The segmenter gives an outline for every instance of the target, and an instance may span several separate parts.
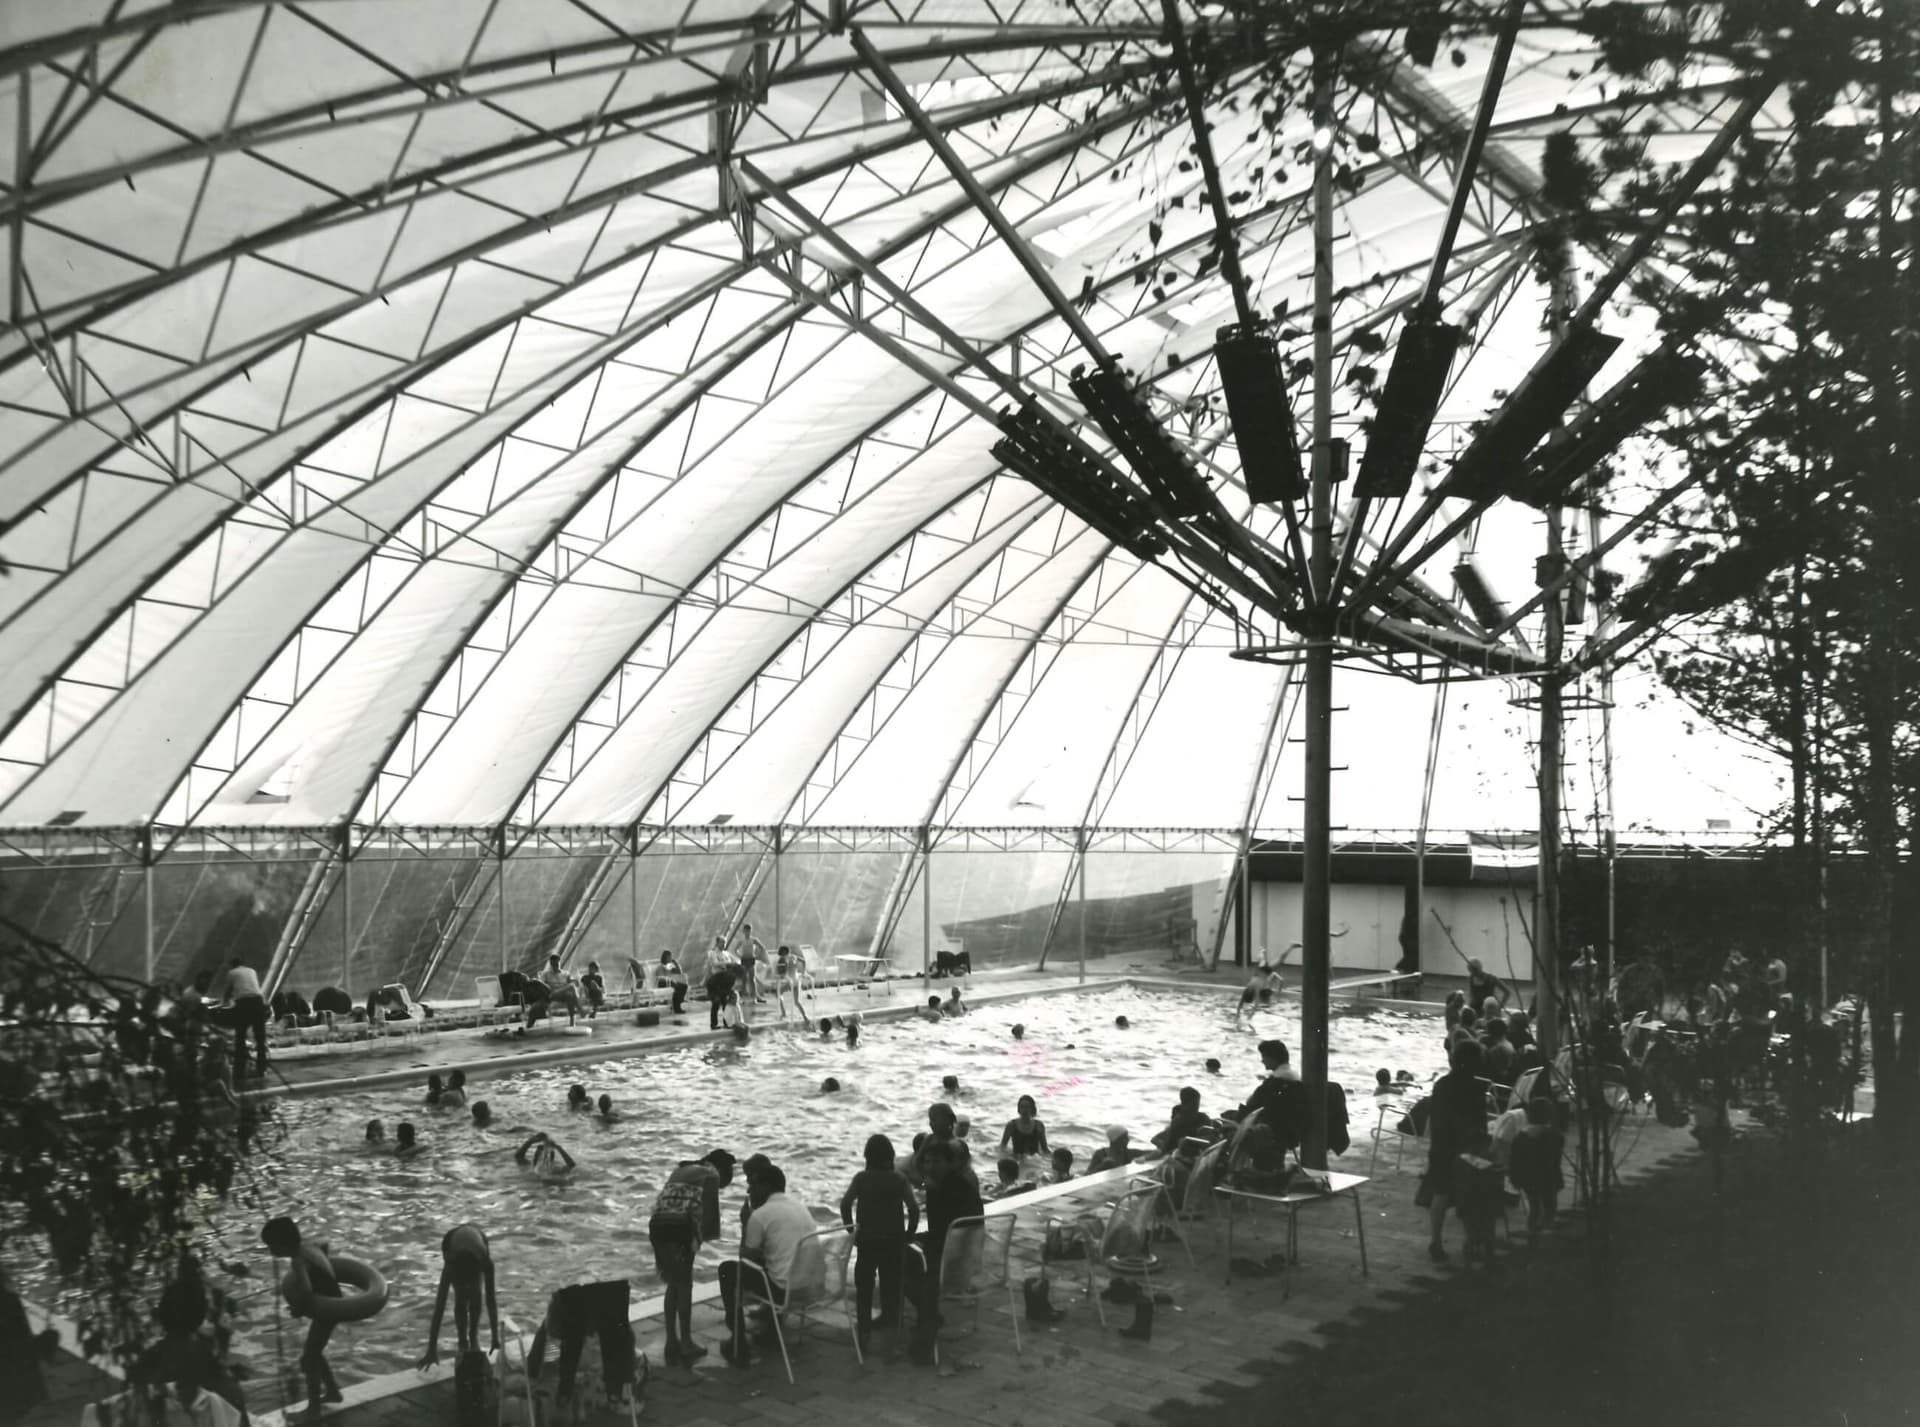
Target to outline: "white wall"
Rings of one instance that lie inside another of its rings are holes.
[[[1528,933],[1532,924],[1530,885],[1524,883],[1515,890],[1498,884],[1427,888],[1422,940],[1422,968],[1435,974],[1465,975],[1465,957],[1479,957],[1490,972],[1509,980],[1532,980],[1532,955]],[[1335,884],[1331,889],[1332,964],[1344,972],[1391,971],[1402,956],[1398,938],[1404,905],[1403,889],[1392,885]],[[1278,961],[1283,950],[1299,940],[1302,889],[1295,883],[1256,882],[1252,915],[1255,960],[1264,945],[1270,960]],[[1298,951],[1288,954],[1287,965],[1299,966]]]

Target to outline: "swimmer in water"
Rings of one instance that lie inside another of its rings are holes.
[[[514,1154],[517,1163],[528,1165],[531,1150],[531,1168],[542,1177],[558,1177],[571,1173],[575,1167],[575,1161],[567,1151],[543,1131],[529,1137]]]
[[[822,1081],[821,1092],[827,1094],[836,1093],[842,1088],[841,1083],[836,1077],[828,1076]]]
[[[958,1075],[948,1074],[942,1078],[942,1091],[946,1094],[950,1095],[959,1094],[961,1087]]]
[[[384,1149],[386,1136],[383,1122],[376,1118],[367,1122],[365,1129],[365,1143],[368,1147],[376,1149]]]
[[[817,1024],[817,1030],[821,1040],[831,1040],[835,1033],[834,1023],[830,1018],[822,1017]]]
[[[1023,1023],[1015,1023],[1011,1029],[1012,1038],[1017,1041],[1024,1040],[1025,1034],[1025,1027]]]
[[[621,1116],[614,1108],[610,1094],[602,1093],[596,1102],[597,1112],[597,1118],[604,1123],[611,1123],[620,1120]]]
[[[442,1107],[464,1107],[467,1103],[465,1087],[467,1079],[463,1070],[456,1068],[449,1072],[441,1103]]]
[[[1235,1028],[1241,1028],[1257,1010],[1267,1010],[1271,1005],[1274,997],[1283,986],[1283,979],[1278,968],[1270,968],[1263,960],[1255,974],[1243,989],[1234,1018]]]
[[[478,1349],[481,1292],[483,1287],[493,1349],[500,1346],[494,1267],[486,1234],[472,1223],[463,1223],[448,1231],[441,1243],[443,1265],[432,1315],[427,1346],[417,1365],[422,1371],[438,1361],[438,1339],[450,1290],[453,1296],[456,1337],[460,1354]]]
[[[583,1085],[576,1083],[571,1085],[567,1093],[567,1109],[573,1113],[582,1113],[590,1111],[593,1107],[588,1093]]]
[[[849,1049],[857,1047],[861,1032],[861,1016],[859,1012],[854,1012],[846,1020],[846,1044]]]
[[[1124,1030],[1130,1028],[1130,1022],[1128,1017],[1124,1015],[1118,1015],[1115,1020],[1115,1024],[1116,1028]]]
[[[929,997],[927,1004],[916,1012],[917,1017],[928,1022],[938,1022],[943,1019],[942,1010],[942,1003],[939,996],[935,995]]]
[[[471,1110],[471,1117],[474,1127],[484,1129],[490,1127],[492,1123],[492,1113],[489,1104],[484,1099],[473,1103]]]
[[[1220,1074],[1222,1067],[1221,1062],[1216,1058],[1209,1057],[1205,1063],[1205,1068],[1209,1074]]]
[[[395,1153],[397,1157],[407,1158],[417,1153],[422,1147],[417,1143],[415,1127],[409,1122],[400,1122],[395,1128]]]
[[[431,1073],[428,1078],[424,1102],[426,1106],[438,1108],[442,1105],[444,1099],[445,1091],[441,1076],[436,1073]]]

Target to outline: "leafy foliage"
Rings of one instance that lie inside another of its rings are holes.
[[[0,1056],[0,1247],[46,1253],[59,1273],[80,1285],[89,1307],[79,1326],[85,1351],[127,1358],[144,1333],[159,1288],[195,1243],[212,1207],[250,1192],[249,1158],[280,1133],[268,1103],[237,1097],[230,1082],[230,1036],[164,999],[160,989],[95,972],[62,949],[0,918],[0,1013],[9,1027]]]

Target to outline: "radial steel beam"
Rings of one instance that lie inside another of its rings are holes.
[[[1026,241],[948,142],[942,130],[931,121],[889,63],[858,25],[849,29],[849,37],[865,64],[938,157],[1061,318],[1089,353],[1104,364],[1113,362],[1112,355],[1055,282]]]

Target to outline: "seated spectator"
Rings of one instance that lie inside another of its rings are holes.
[[[967,975],[971,975],[970,954],[965,951],[953,952],[943,950],[935,954],[935,967],[931,974],[933,978]]]
[[[721,1344],[722,1356],[739,1368],[751,1362],[743,1310],[747,1292],[770,1299],[776,1307],[784,1305],[791,1294],[810,1291],[818,1286],[812,1277],[825,1271],[823,1258],[807,1264],[800,1261],[800,1244],[818,1229],[806,1205],[787,1196],[784,1172],[769,1164],[761,1177],[767,1194],[750,1216],[742,1239],[740,1260],[724,1260],[719,1267],[719,1282],[730,1336]],[[760,1267],[758,1272],[747,1272],[744,1293],[742,1262]]]
[[[590,961],[587,970],[579,979],[579,987],[585,998],[590,1018],[594,1017],[605,1004],[606,994],[604,977],[597,961]]]

